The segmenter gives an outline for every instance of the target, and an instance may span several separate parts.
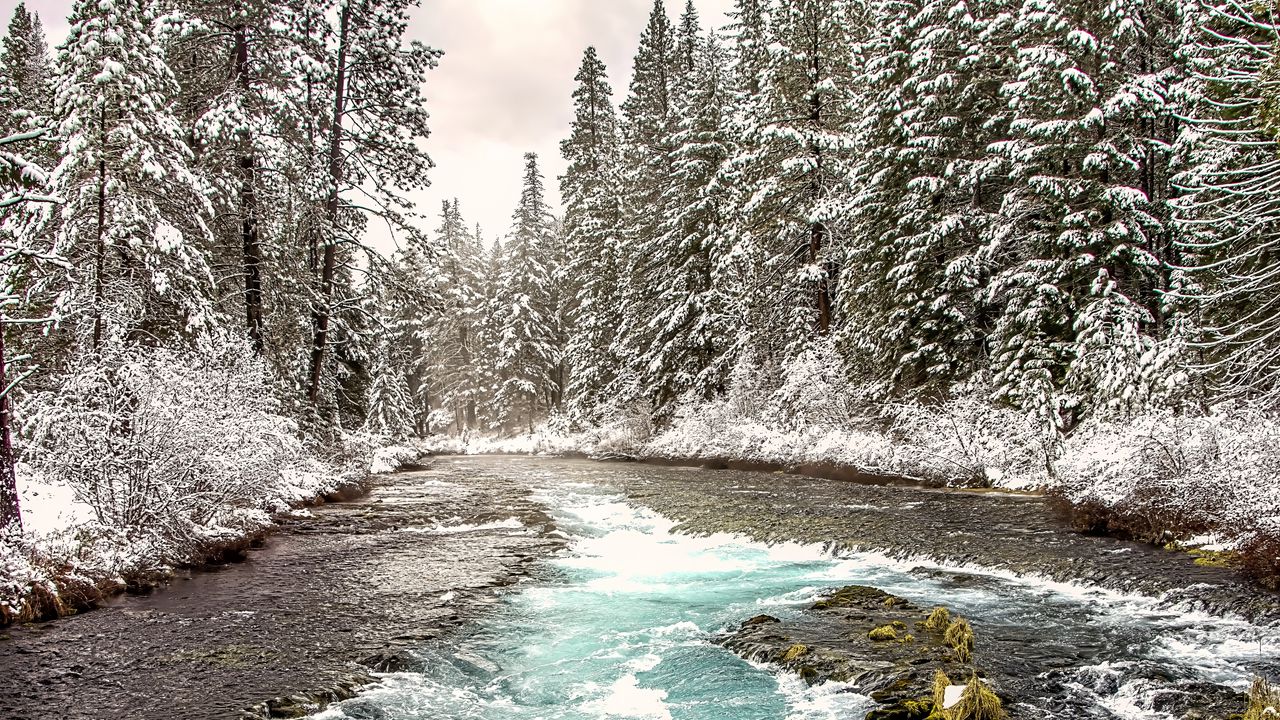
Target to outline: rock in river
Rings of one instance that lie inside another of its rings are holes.
[[[971,631],[963,620],[952,620],[944,610],[923,610],[907,600],[875,588],[854,585],[840,589],[791,620],[784,621],[768,616],[756,616],[719,641],[727,648],[748,659],[776,664],[803,677],[810,685],[833,681],[848,683],[851,690],[868,695],[881,704],[866,717],[870,720],[925,718],[933,708],[934,679],[939,670],[961,682],[972,674],[965,659],[972,645]]]

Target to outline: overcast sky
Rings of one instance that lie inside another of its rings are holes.
[[[431,177],[432,189],[414,196],[420,210],[430,215],[426,228],[434,230],[441,200],[458,196],[467,221],[482,224],[487,238],[507,232],[520,189],[524,152],[538,152],[554,208],[558,211],[557,178],[564,166],[559,156],[559,141],[567,135],[572,115],[571,95],[584,48],[594,44],[608,67],[618,104],[625,97],[633,56],[654,0],[422,0],[410,28],[410,36],[446,51],[439,68],[430,74],[426,87],[433,134],[426,145],[437,166]],[[28,0],[27,6],[39,12],[52,46],[64,40],[72,0]],[[723,26],[734,0],[695,0],[705,28]],[[674,22],[683,10],[685,0],[665,0]],[[18,0],[0,0],[0,12],[6,24]]]

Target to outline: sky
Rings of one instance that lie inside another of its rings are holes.
[[[425,87],[433,132],[425,146],[437,166],[430,175],[431,188],[412,195],[429,231],[435,229],[442,200],[458,197],[465,219],[482,225],[487,240],[508,231],[521,188],[524,152],[538,152],[552,207],[559,213],[557,178],[564,168],[558,145],[569,132],[575,76],[585,47],[594,45],[607,65],[618,105],[625,98],[635,51],[654,0],[423,0],[413,15],[408,36],[445,51],[439,67],[429,74]],[[52,46],[64,40],[72,0],[27,0],[28,7],[39,12]],[[695,0],[704,28],[724,26],[734,0]],[[685,0],[664,0],[674,23],[683,11]],[[392,243],[383,230],[371,230],[373,243],[386,251]],[[6,25],[18,0],[0,0],[0,15]]]

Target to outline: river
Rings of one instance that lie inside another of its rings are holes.
[[[80,678],[56,676],[71,717],[130,717],[100,708],[111,688],[83,669],[108,630],[121,639],[120,618],[178,616],[154,642],[168,642],[160,661],[135,660],[157,677],[125,680],[138,708],[148,692],[171,693],[194,677],[232,699],[221,704],[195,698],[182,717],[235,717],[199,709],[246,707],[245,687],[260,694],[276,683],[282,695],[327,677],[372,651],[393,647],[406,671],[379,674],[377,684],[312,716],[317,720],[676,718],[693,719],[858,718],[876,703],[840,682],[811,686],[790,673],[739,658],[714,640],[762,612],[786,621],[799,616],[826,592],[853,583],[881,588],[926,607],[944,604],[972,621],[978,638],[975,662],[1007,698],[1014,718],[1179,719],[1191,708],[1218,710],[1257,674],[1277,676],[1280,602],[1223,569],[1197,566],[1184,554],[1072,533],[1047,500],[1033,497],[835,483],[787,475],[543,459],[482,457],[441,459],[431,471],[397,476],[363,503],[327,510],[332,516],[284,532],[261,557],[219,574],[197,576],[147,598],[126,598],[114,609],[18,632],[0,647],[0,672],[14,669],[26,650],[45,653],[49,673],[72,662]],[[213,633],[219,621],[239,632],[227,612],[272,616],[258,590],[267,572],[278,591],[290,566],[305,570],[294,585],[307,602],[291,603],[290,633],[267,627],[267,640],[225,639],[220,647],[257,648],[267,659],[208,655],[209,634],[190,634],[192,624]],[[349,544],[357,526],[360,547],[325,564],[273,560],[301,552],[318,536],[324,549]],[[31,710],[45,695],[0,692],[5,717],[45,717]],[[191,592],[193,585],[218,589],[211,599]],[[175,662],[205,653],[202,663]],[[334,635],[335,617],[349,627]],[[413,512],[397,512],[406,497]]]

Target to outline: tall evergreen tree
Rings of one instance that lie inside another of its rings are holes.
[[[776,362],[813,334],[827,334],[835,322],[832,300],[838,278],[838,201],[849,190],[855,138],[850,130],[852,108],[860,96],[860,35],[866,31],[861,5],[851,1],[784,0],[776,6],[771,19],[769,53],[758,76],[759,90],[740,113],[744,124],[740,150],[728,165],[721,181],[738,189],[735,252],[747,255],[755,277],[749,278],[756,349]]]
[[[53,72],[43,28],[38,15],[28,9],[24,2],[19,2],[14,11],[0,50],[0,136],[46,127],[53,109]],[[51,156],[51,152],[41,152],[40,156]]]
[[[663,196],[664,211],[658,238],[640,251],[654,271],[642,280],[652,296],[652,312],[634,331],[633,341],[638,350],[641,379],[646,398],[663,413],[682,395],[691,391],[705,398],[722,388],[736,349],[739,327],[731,321],[728,276],[719,272],[728,252],[725,235],[728,193],[717,182],[719,170],[729,155],[726,110],[730,101],[727,55],[719,39],[712,36],[698,43],[695,65],[686,71],[687,88],[676,96],[677,123],[669,142],[672,173]]]
[[[902,3],[892,0],[873,4],[874,31],[867,48],[867,88],[858,130],[863,155],[848,210],[853,226],[840,302],[848,324],[841,334],[861,379],[880,393],[946,392],[952,384],[969,376],[982,366],[989,318],[981,293],[989,279],[991,267],[980,255],[1004,190],[997,160],[987,153],[988,145],[1006,137],[1005,107],[998,92],[1005,78],[1009,16],[979,0],[927,0]]]
[[[1046,3],[1027,1],[1012,31],[1016,78],[1003,89],[1010,109],[1010,139],[993,146],[1013,181],[1003,200],[1001,230],[989,243],[992,258],[1010,258],[988,288],[989,299],[1004,306],[993,332],[994,365],[1001,394],[1025,405],[1040,407],[1045,417],[1069,427],[1091,403],[1127,405],[1144,395],[1142,363],[1157,340],[1160,292],[1167,289],[1166,264],[1171,263],[1167,197],[1161,195],[1156,178],[1167,179],[1169,147],[1176,132],[1176,110],[1168,102],[1173,38],[1151,34],[1158,18],[1175,12],[1172,3],[1098,5],[1085,2]]]
[[[609,394],[625,403],[633,399],[632,374],[638,372],[637,362],[644,333],[639,326],[651,317],[655,307],[655,296],[647,281],[662,271],[661,258],[648,257],[644,253],[658,242],[663,206],[663,195],[671,171],[669,142],[676,118],[673,105],[677,72],[675,32],[662,0],[655,1],[635,57],[629,95],[622,105],[624,210],[621,236],[626,254],[624,261],[621,324],[614,352],[628,364],[628,371],[621,376]]]
[[[339,310],[350,305],[351,283],[368,211],[405,233],[415,232],[404,216],[410,205],[401,191],[423,187],[432,164],[418,142],[429,134],[422,85],[427,71],[435,67],[441,53],[416,41],[406,43],[404,37],[414,0],[351,0],[336,7],[336,27],[328,48],[327,69],[322,76],[310,78],[327,104],[322,134],[325,179],[322,200],[322,221],[315,226],[310,237],[316,288],[307,390],[311,405],[320,405],[325,384],[326,359],[331,344],[356,342],[360,336],[351,318],[343,318]],[[337,339],[330,334],[335,319],[341,322]],[[348,195],[360,195],[359,203],[348,199]]]
[[[561,153],[568,166],[559,183],[565,209],[564,228],[571,282],[568,287],[576,292],[576,301],[570,308],[570,323],[573,329],[566,351],[571,375],[568,393],[573,410],[585,414],[602,405],[617,378],[621,364],[611,345],[620,324],[621,278],[619,236],[622,213],[619,179],[619,129],[606,69],[593,47],[587,48],[575,79],[578,85],[573,94],[574,116],[570,137],[561,143]]]
[[[204,253],[209,243],[207,186],[191,171],[192,156],[172,106],[178,86],[165,60],[154,5],[136,0],[108,3],[84,0],[73,7],[69,37],[59,56],[59,79],[55,109],[65,157],[52,178],[56,194],[66,201],[54,226],[67,256],[75,264],[78,278],[68,295],[76,317],[73,327],[84,345],[95,349],[111,339],[136,341],[182,334],[191,328],[214,325],[212,279]]]
[[[534,424],[549,409],[546,400],[554,385],[554,370],[559,362],[560,350],[555,344],[557,336],[556,315],[552,300],[552,271],[547,261],[547,252],[554,242],[552,217],[544,195],[544,183],[536,154],[530,153],[525,156],[524,182],[521,197],[513,216],[513,224],[505,249],[498,301],[497,372],[500,384],[496,399],[509,429],[524,427],[532,431]]]

